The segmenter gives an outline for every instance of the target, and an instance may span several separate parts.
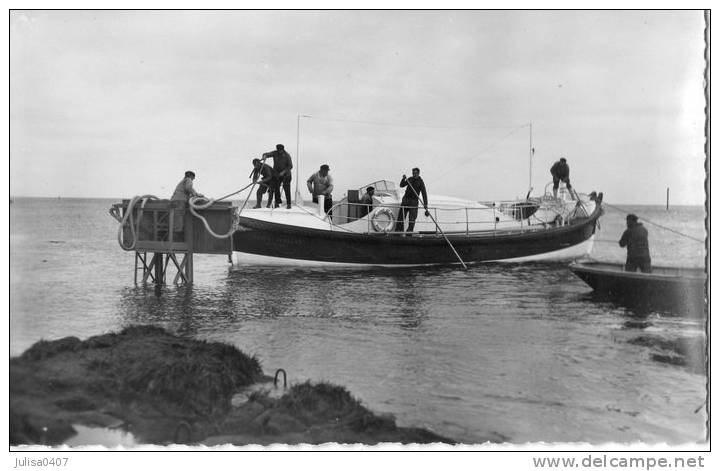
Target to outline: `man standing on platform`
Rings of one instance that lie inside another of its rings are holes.
[[[180,181],[176,187],[171,199],[171,206],[174,210],[174,217],[173,232],[181,232],[184,228],[184,218],[186,205],[190,198],[195,197],[205,197],[193,188],[193,182],[195,178],[195,173],[192,171],[186,171],[183,180]]]
[[[282,185],[285,195],[288,210],[291,208],[291,192],[290,188],[292,176],[292,170],[293,166],[291,157],[284,149],[284,144],[276,144],[276,151],[267,152],[262,155],[263,159],[269,158],[273,158],[273,168],[277,174],[277,184],[275,190],[275,201],[276,207],[282,203],[281,199],[280,188]]]

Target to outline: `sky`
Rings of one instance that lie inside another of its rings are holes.
[[[149,194],[168,199],[186,170],[196,171],[195,188],[215,199],[247,186],[252,160],[283,142],[296,164],[302,196],[308,197],[304,181],[325,162],[335,180],[335,200],[348,190],[381,179],[395,180],[419,166],[429,192],[483,201],[523,197],[532,186],[535,196],[545,192],[551,164],[563,155],[569,161],[573,186],[580,192],[602,191],[610,204],[664,204],[669,187],[671,204],[701,204],[705,201],[704,108],[704,19],[701,11],[21,11],[10,13],[10,195],[125,198]]]

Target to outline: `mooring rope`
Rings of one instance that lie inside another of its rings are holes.
[[[246,206],[249,199],[252,194],[252,189],[253,191],[255,184],[256,186],[256,181],[253,181],[249,186],[251,186],[251,188],[249,192],[242,205],[238,211],[238,214],[242,213],[242,212]]]
[[[255,185],[255,182],[252,182],[239,190],[216,199],[208,199],[203,197],[198,199],[207,199],[208,203],[201,205],[195,205],[195,209],[205,209],[211,206],[213,203],[221,201],[241,192],[250,187]],[[252,189],[250,193],[252,193]]]
[[[215,203],[223,200],[250,188],[248,195],[243,204],[238,211],[237,216],[241,213],[245,207],[249,199],[252,194],[252,190],[258,181],[254,180],[252,182],[241,189],[217,199],[208,199],[204,197],[192,197],[188,202],[190,212],[196,217],[201,220],[208,233],[214,237],[220,239],[229,238],[237,229],[237,220],[232,224],[228,232],[224,234],[217,234],[211,229],[205,217],[195,211],[198,210],[207,209]],[[197,202],[203,200],[207,200],[207,202],[201,205]]]
[[[660,228],[700,243],[705,243],[705,240],[697,238],[681,232],[654,222],[644,217],[640,218],[645,222]],[[630,214],[630,212],[624,210],[616,206],[603,202],[603,205],[616,210],[625,214]]]

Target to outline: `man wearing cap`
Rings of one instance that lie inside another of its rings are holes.
[[[331,194],[334,187],[332,178],[329,174],[329,167],[326,163],[320,166],[320,170],[310,176],[307,180],[307,186],[309,191],[312,195],[313,202],[318,203],[318,195],[325,195],[324,206],[325,213],[329,213],[332,204],[332,198]]]
[[[252,160],[254,168],[251,175],[253,182],[257,182],[258,178],[262,177],[259,182],[259,187],[256,194],[256,204],[253,209],[261,208],[263,193],[268,192],[268,198],[267,207],[270,208],[272,204],[273,196],[276,191],[277,185],[277,175],[271,167],[257,158]],[[279,201],[276,201],[275,207],[279,207]]]
[[[366,188],[366,193],[360,198],[360,204],[364,205],[360,207],[360,213],[358,217],[361,218],[372,211],[373,207],[373,203],[374,187],[370,186]]]
[[[395,232],[404,232],[404,221],[406,214],[408,217],[408,225],[407,232],[414,231],[415,221],[417,217],[419,201],[419,196],[422,195],[424,209],[426,218],[430,214],[427,208],[428,200],[426,189],[424,182],[420,176],[420,172],[419,168],[413,168],[411,177],[407,178],[406,175],[403,175],[400,183],[400,187],[407,187],[404,195],[401,201],[401,205],[396,223]]]
[[[569,176],[570,169],[565,158],[564,157],[557,161],[553,164],[550,170],[553,180],[553,194],[556,199],[560,181],[564,182],[573,200],[575,199],[573,194],[572,187],[570,183]]]
[[[173,229],[176,233],[182,231],[184,227],[184,220],[185,208],[187,203],[191,197],[203,197],[205,196],[194,190],[193,183],[196,174],[192,171],[186,171],[183,179],[178,183],[172,196],[171,197],[171,206],[174,210],[174,225]]]
[[[634,272],[639,268],[644,273],[651,273],[651,260],[649,251],[648,236],[648,232],[642,224],[638,222],[638,217],[634,214],[628,214],[626,221],[627,228],[622,235],[619,244],[622,247],[627,247],[627,255],[625,267],[625,271]]]
[[[277,175],[277,185],[275,189],[275,199],[276,207],[282,203],[281,199],[280,186],[283,188],[288,209],[291,209],[291,198],[290,187],[292,176],[292,170],[293,166],[291,157],[284,149],[283,144],[276,144],[276,151],[267,152],[262,154],[263,160],[267,158],[273,158],[273,168]]]

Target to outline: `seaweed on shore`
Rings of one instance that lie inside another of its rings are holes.
[[[308,381],[294,386],[280,399],[277,407],[306,423],[315,420],[332,421],[330,420],[341,421],[354,431],[358,432],[372,430],[394,430],[396,426],[393,418],[386,416],[377,416],[363,406],[343,387],[324,382],[313,384]]]
[[[208,437],[202,443],[206,445],[231,444],[235,445],[284,443],[289,444],[355,443],[374,444],[385,442],[416,443],[455,443],[426,429],[398,427],[393,416],[388,414],[376,415],[364,406],[343,387],[324,382],[316,383],[308,381],[293,386],[277,400],[262,393],[253,393],[245,405],[232,411],[222,423],[218,424],[217,435]]]
[[[279,399],[262,392],[254,392],[235,408],[232,397],[247,386],[272,380],[264,375],[258,359],[247,355],[231,345],[179,337],[155,326],[131,326],[119,332],[100,335],[81,341],[74,336],[52,341],[40,340],[20,356],[10,359],[10,444],[60,444],[74,434],[73,424],[104,427],[126,426],[143,443],[222,443],[243,444],[344,442],[349,443],[376,443],[381,441],[420,442],[451,442],[427,430],[397,427],[392,416],[377,416],[367,409],[344,388],[327,383],[313,384],[309,382],[294,385]]]
[[[158,327],[150,326],[131,326],[120,332],[91,337],[83,342],[72,336],[50,342],[41,340],[24,353],[17,362],[36,362],[69,353],[78,353],[85,359],[83,366],[87,373],[83,382],[88,390],[94,394],[127,402],[136,401],[140,395],[145,400],[166,406],[170,405],[178,409],[180,413],[192,415],[207,415],[228,410],[233,392],[239,388],[253,383],[262,376],[262,371],[258,360],[229,345],[179,338]]]

